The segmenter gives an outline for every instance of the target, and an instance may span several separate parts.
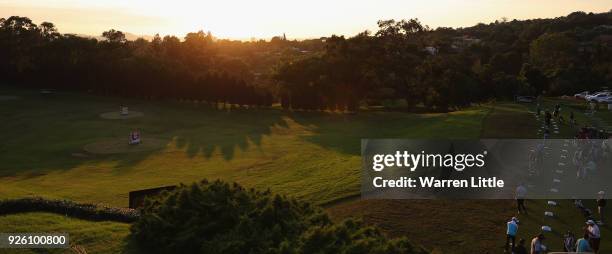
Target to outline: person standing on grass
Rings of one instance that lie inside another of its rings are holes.
[[[590,247],[589,241],[589,237],[588,233],[585,232],[583,238],[578,239],[576,242],[576,251],[577,253],[586,252],[592,252],[591,245]]]
[[[600,237],[601,237],[599,228],[593,220],[589,220],[585,223],[589,226],[587,226],[587,230],[589,241],[589,243],[593,251],[593,252],[598,253],[600,242]]]
[[[582,164],[582,150],[579,148],[575,150],[572,160],[572,162],[576,169],[576,174],[579,179],[580,175],[580,171]]]
[[[517,204],[518,214],[525,213],[523,214],[527,214],[527,210],[524,204],[526,195],[527,195],[527,190],[523,184],[524,183],[519,183],[518,187],[517,185],[515,196]]]
[[[518,220],[516,217],[512,217],[512,219],[511,220],[507,222],[507,234],[505,246],[505,252],[508,252],[508,246],[511,242],[511,250],[514,250],[515,244],[516,235],[518,231]]]
[[[552,116],[549,110],[546,110],[545,113],[545,124],[548,126],[552,125],[551,124]]]
[[[531,242],[531,249],[530,253],[533,254],[542,254],[544,253],[544,249],[542,243],[545,238],[543,234],[541,232],[540,234],[533,238]]]
[[[575,121],[574,112],[572,111],[571,110],[569,118],[570,122],[570,123],[573,127],[575,125]]]
[[[573,233],[571,231],[567,231],[565,235],[564,236],[564,241],[563,243],[565,252],[572,252],[576,249],[575,242],[576,244],[576,240]]]
[[[604,207],[606,206],[607,202],[604,196],[605,194],[605,192],[604,191],[600,191],[598,194],[599,196],[597,200],[598,212],[600,216],[600,224],[604,224]]]
[[[518,244],[514,250],[513,251],[514,254],[528,254],[527,250],[525,246],[525,239],[523,239],[521,238],[518,243]]]

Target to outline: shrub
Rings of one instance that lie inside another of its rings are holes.
[[[311,228],[302,235],[297,250],[293,253],[382,253],[388,254],[401,253],[426,253],[423,249],[414,247],[405,239],[401,238],[388,240],[377,228],[370,226],[364,226],[362,222],[348,219],[338,224],[317,226]]]
[[[99,206],[91,204],[80,204],[66,200],[48,200],[38,197],[34,198],[26,198],[0,201],[0,215],[29,212],[48,212],[89,220],[101,221],[105,220],[123,222],[133,222],[137,220],[140,215],[140,213],[134,209]]]
[[[362,226],[360,222],[349,220],[341,224],[334,224],[322,210],[305,202],[273,194],[268,191],[259,191],[219,181],[210,182],[202,181],[201,183],[180,187],[176,190],[146,201],[140,219],[132,225],[131,232],[134,245],[146,252],[161,253],[310,253],[314,252],[327,253],[423,253],[420,249],[414,248],[403,239],[388,241],[376,228]]]

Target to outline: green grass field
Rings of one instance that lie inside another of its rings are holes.
[[[59,215],[44,213],[26,213],[22,214],[4,216],[0,217],[0,231],[5,232],[64,232],[69,234],[70,238],[70,242],[72,246],[77,245],[82,247],[89,253],[120,253],[127,248],[127,237],[129,233],[129,225],[124,223],[108,222],[93,222],[75,219]],[[0,253],[72,253],[68,250],[64,249],[46,249],[45,252],[22,249],[18,250],[16,249],[0,249]]]
[[[354,115],[315,113],[287,113],[277,110],[249,110],[221,111],[211,110],[201,105],[139,101],[74,94],[57,94],[42,98],[37,93],[13,92],[23,99],[3,102],[0,108],[0,135],[2,156],[0,168],[0,198],[13,198],[27,196],[41,196],[51,198],[64,198],[82,202],[102,203],[115,206],[127,206],[129,191],[146,188],[199,181],[204,178],[232,180],[249,187],[268,188],[275,192],[292,195],[305,200],[322,203],[352,195],[359,191],[360,138],[405,137],[478,137],[486,109],[478,108],[447,114],[366,113]],[[83,149],[85,145],[109,138],[124,138],[126,143],[129,132],[136,128],[142,130],[145,144],[148,137],[169,140],[164,148],[152,151],[109,155],[85,154]],[[135,110],[144,112],[145,117],[123,120],[109,120],[98,117],[101,113],[116,110],[123,102]]]
[[[332,216],[338,219],[355,216],[363,218],[366,222],[380,226],[384,231],[393,236],[407,236],[412,240],[438,253],[484,253],[483,250],[487,250],[491,253],[502,253],[505,239],[505,222],[517,214],[514,200],[358,200],[340,204],[329,209]],[[518,238],[525,238],[528,243],[539,232],[542,225],[550,225],[554,231],[546,234],[548,238],[545,243],[552,250],[560,251],[562,247],[562,236],[568,229],[579,235],[584,225],[583,217],[570,200],[559,200],[559,206],[551,208],[546,205],[546,200],[528,200],[526,205],[530,214],[519,216],[521,222]],[[535,104],[498,103],[483,121],[482,138],[542,138],[537,132],[540,125],[529,111],[535,111]],[[551,138],[561,138],[572,137],[578,127],[592,124],[592,119],[583,114],[584,102],[571,100],[547,99],[542,102],[542,108],[551,108],[557,103],[562,104],[562,114],[568,120],[569,111],[574,111],[578,126],[560,125],[560,134],[553,134]],[[609,225],[600,227],[603,236],[601,253],[612,253],[612,230]],[[597,211],[594,201],[584,201],[585,206]],[[611,112],[602,111],[595,114],[603,118],[612,116]],[[557,217],[549,218],[544,216],[544,211],[553,211]],[[609,219],[612,213],[609,208],[605,214]]]
[[[362,201],[349,198],[359,194],[360,160],[360,138],[465,138],[494,137],[537,138],[537,123],[528,111],[530,106],[498,102],[492,111],[490,106],[475,107],[447,114],[417,114],[386,112],[363,112],[354,115],[306,112],[289,113],[274,109],[219,111],[194,103],[164,102],[102,97],[82,94],[62,93],[44,96],[32,91],[4,90],[0,94],[20,96],[19,100],[0,101],[0,178],[0,199],[37,196],[127,207],[129,191],[146,188],[194,182],[204,178],[236,181],[248,187],[269,188],[275,192],[326,205],[334,218],[363,217],[366,222],[377,225],[390,235],[407,237],[413,242],[443,253],[472,253],[476,250],[488,249],[497,254],[503,244],[505,221],[515,213],[513,201]],[[0,231],[45,232],[55,228],[74,233],[74,240],[92,253],[114,253],[125,247],[124,239],[128,232],[128,224],[84,221],[49,214],[36,213],[0,217]],[[148,137],[168,141],[165,146],[151,151],[111,154],[89,154],[82,150],[84,146],[110,138],[127,139],[128,132],[136,128],[142,131],[145,143]],[[537,232],[543,215],[543,201],[531,201],[527,204],[533,213],[522,219],[520,237],[529,238]],[[567,201],[559,209],[565,220],[551,222],[553,228],[578,228],[584,223]],[[131,110],[143,112],[143,117],[120,120],[102,119],[99,114],[118,110],[120,104],[127,104]],[[604,238],[612,233],[608,227],[602,229],[604,250],[612,251],[612,242]],[[564,126],[560,135],[569,135],[574,131],[568,126]],[[90,228],[96,234],[78,234],[84,228]],[[588,121],[581,114],[578,121]]]

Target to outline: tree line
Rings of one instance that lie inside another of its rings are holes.
[[[0,81],[21,86],[78,90],[115,95],[204,101],[216,106],[230,104],[234,105],[269,106],[279,102],[284,109],[301,110],[355,111],[365,107],[378,107],[407,110],[448,111],[491,99],[508,99],[518,95],[563,95],[612,86],[612,12],[594,14],[575,11],[567,16],[550,19],[514,20],[501,19],[492,23],[463,28],[430,28],[416,19],[404,20],[380,20],[376,32],[365,31],[352,37],[332,36],[300,41],[287,39],[284,35],[268,40],[236,41],[220,39],[202,31],[187,34],[183,39],[172,36],[156,36],[150,41],[142,39],[128,41],[121,31],[107,30],[100,40],[67,34],[60,34],[52,23],[35,24],[28,18],[15,16],[0,20]]]
[[[3,83],[35,88],[87,91],[104,94],[148,98],[175,99],[205,101],[216,107],[229,104],[243,106],[271,106],[274,97],[268,90],[255,87],[249,83],[241,70],[244,64],[238,59],[219,55],[214,45],[213,36],[202,31],[187,34],[183,40],[173,36],[161,37],[157,35],[150,41],[142,39],[128,42],[123,32],[112,29],[103,33],[101,40],[69,34],[60,34],[52,23],[46,22],[39,25],[33,23],[29,18],[14,16],[0,20],[0,75]]]
[[[593,91],[612,85],[612,12],[598,14],[575,12],[565,17],[520,21],[503,19],[490,24],[479,24],[472,27],[455,29],[442,27],[433,30],[415,19],[397,21],[393,20],[379,21],[377,33],[366,31],[353,37],[333,36],[327,39],[322,53],[311,57],[285,62],[278,70],[275,77],[281,85],[281,100],[286,108],[311,109],[341,109],[356,110],[360,104],[390,106],[402,102],[403,107],[409,109],[421,107],[431,111],[445,111],[466,106],[471,103],[495,98],[508,99],[518,95],[556,95],[571,94],[588,90]]]

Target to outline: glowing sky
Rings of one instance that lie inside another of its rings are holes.
[[[97,35],[111,28],[140,35],[167,34],[174,34],[182,37],[185,33],[202,29],[222,38],[247,39],[252,37],[268,38],[286,33],[288,38],[312,38],[334,34],[353,35],[366,29],[375,30],[377,19],[387,19],[418,18],[430,27],[449,26],[455,27],[470,26],[480,22],[486,23],[505,17],[512,19],[544,18],[562,16],[578,10],[589,12],[608,12],[612,7],[612,0],[429,0],[424,1],[398,0],[300,0],[219,0],[213,1],[157,0],[0,0],[0,18],[14,15],[31,17],[36,24],[47,20],[57,25],[61,33],[71,33]]]

